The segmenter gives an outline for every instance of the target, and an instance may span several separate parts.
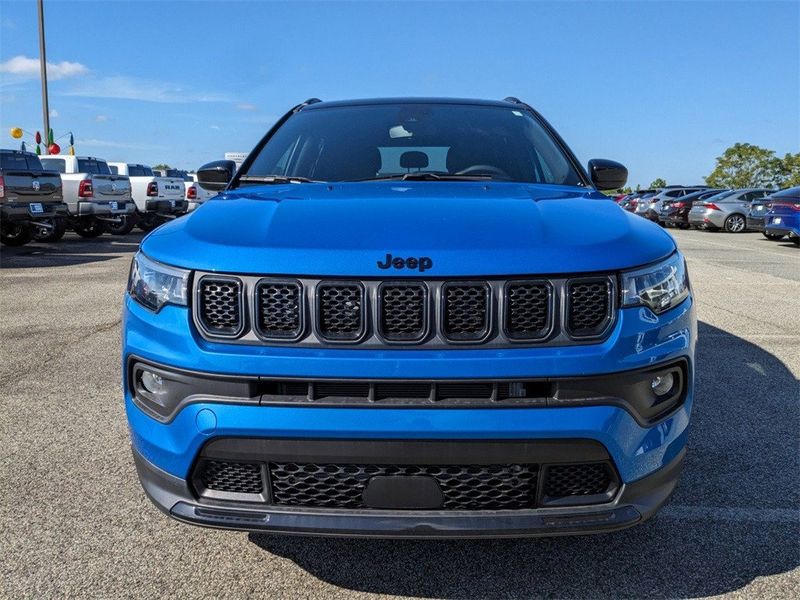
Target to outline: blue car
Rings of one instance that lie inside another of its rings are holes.
[[[765,235],[771,239],[780,239],[786,235],[796,245],[800,246],[800,186],[779,191],[771,195],[767,213],[764,218],[764,227]]]
[[[164,513],[184,522],[213,527],[298,534],[395,537],[504,537],[607,532],[635,525],[651,517],[673,492],[683,463],[693,399],[696,316],[685,263],[672,238],[657,225],[620,209],[597,190],[623,187],[628,173],[621,164],[595,158],[585,169],[539,112],[515,98],[498,101],[413,98],[301,103],[279,120],[237,170],[230,161],[216,161],[198,170],[199,184],[220,193],[184,218],[162,225],[144,239],[132,265],[124,306],[122,358],[125,403],[138,475],[147,495]]]

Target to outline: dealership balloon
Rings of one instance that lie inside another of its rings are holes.
[[[36,144],[40,144],[42,140],[41,135],[39,131],[37,131],[35,135],[35,140]]]
[[[15,128],[11,128],[10,133],[13,139],[20,139],[23,135],[23,131],[22,129],[18,127],[13,127]]]
[[[55,143],[51,143],[48,148],[48,153],[52,155],[56,155],[60,153],[61,149],[59,145]]]

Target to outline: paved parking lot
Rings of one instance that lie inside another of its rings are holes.
[[[0,285],[0,597],[305,597],[350,598],[380,594],[430,598],[564,597],[568,598],[754,596],[797,598],[800,593],[800,273],[800,252],[788,243],[772,243],[755,234],[734,235],[681,231],[673,233],[687,256],[699,307],[700,329],[697,400],[685,472],[672,503],[653,521],[625,532],[591,537],[495,541],[365,541],[280,537],[199,529],[169,520],[152,506],[139,487],[131,458],[119,387],[120,301],[138,235],[86,241],[69,234],[63,243],[2,250]]]

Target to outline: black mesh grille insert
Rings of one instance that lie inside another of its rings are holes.
[[[485,283],[470,283],[446,284],[443,289],[444,315],[443,331],[448,338],[455,341],[477,340],[483,338],[488,331],[489,323],[489,286]]]
[[[482,510],[531,508],[535,506],[537,465],[377,465],[269,463],[273,503],[279,505],[358,509],[364,507],[362,495],[369,479],[374,476],[427,476],[436,479],[443,493],[444,499],[443,508],[453,510]]]
[[[397,341],[415,341],[421,339],[426,331],[427,292],[424,284],[416,283],[383,284],[380,289],[379,300],[379,308],[380,330],[383,337],[388,340]]]
[[[300,335],[302,328],[301,306],[302,290],[300,284],[293,282],[263,282],[258,285],[256,291],[256,309],[257,317],[256,322],[260,333],[265,337],[287,339],[295,338]]]
[[[551,286],[545,282],[514,282],[508,284],[506,288],[506,305],[505,324],[507,335],[515,339],[534,339],[541,338],[547,335],[550,324]]]
[[[230,493],[261,494],[263,490],[263,484],[260,463],[243,463],[209,460],[200,463],[198,477],[204,488],[216,491]]]
[[[363,288],[358,284],[344,284],[322,283],[318,285],[318,325],[320,334],[327,339],[336,340],[353,340],[362,336],[364,329],[364,307]]]
[[[544,487],[544,495],[549,498],[561,498],[571,496],[585,496],[605,493],[610,487],[612,480],[608,465],[604,463],[585,463],[587,464],[555,465],[547,467],[547,474]]]
[[[220,279],[204,277],[199,284],[199,317],[204,327],[211,333],[218,335],[234,335],[240,332],[242,324],[241,282],[231,279]]]
[[[610,316],[610,282],[606,279],[588,279],[586,280],[573,280],[568,283],[568,312],[567,321],[570,334],[577,337],[586,337],[600,334],[605,328]]]

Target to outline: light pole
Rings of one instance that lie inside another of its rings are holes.
[[[42,89],[43,116],[44,128],[45,149],[49,147],[49,134],[50,130],[49,121],[49,110],[47,80],[46,57],[45,44],[44,21],[44,15],[43,0],[38,0],[39,41],[40,51],[40,65]]]

